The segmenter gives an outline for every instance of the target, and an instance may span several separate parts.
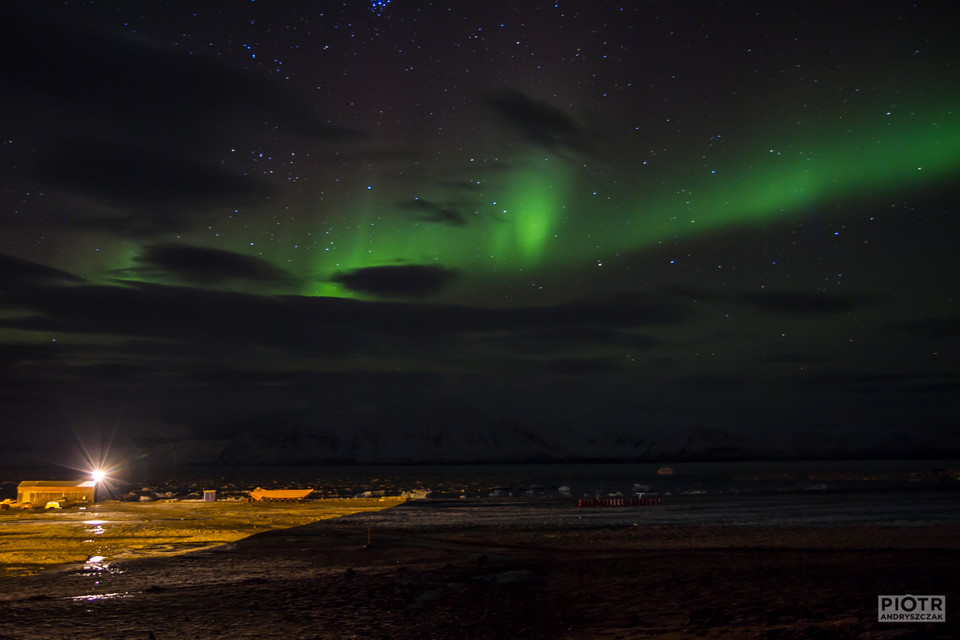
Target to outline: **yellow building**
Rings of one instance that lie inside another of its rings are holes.
[[[91,480],[85,481],[23,481],[18,485],[17,494],[17,503],[30,503],[36,505],[41,505],[51,502],[67,501],[72,502],[86,502],[93,503],[95,499],[95,491],[96,483]]]

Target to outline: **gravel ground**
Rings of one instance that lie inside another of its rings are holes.
[[[618,638],[945,638],[958,636],[960,528],[953,526],[807,528],[637,525],[625,510],[597,518],[577,518],[576,507],[483,503],[432,503],[428,501],[260,533],[224,545],[174,556],[119,560],[99,566],[68,564],[25,576],[0,578],[0,601],[4,618],[0,638],[177,638],[300,639],[331,638],[517,638],[613,639]],[[895,624],[876,622],[878,594],[946,594],[947,623]]]

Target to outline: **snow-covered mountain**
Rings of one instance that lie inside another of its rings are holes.
[[[525,429],[503,425],[488,428],[466,427],[453,428],[405,428],[377,429],[369,427],[328,427],[316,429],[302,426],[288,426],[246,430],[231,441],[220,455],[223,462],[247,464],[295,464],[340,463],[376,464],[391,463],[476,463],[542,461],[559,461],[569,458],[568,449],[561,444]]]
[[[875,434],[871,437],[841,438],[813,432],[792,435],[777,441],[746,437],[713,428],[701,427],[655,439],[625,433],[593,434],[567,429],[547,433],[501,423],[490,427],[454,425],[448,427],[384,428],[362,427],[314,427],[301,424],[247,429],[232,440],[220,453],[220,461],[236,464],[384,464],[489,463],[603,461],[712,461],[841,458],[883,458],[949,456],[960,452],[960,437],[947,438],[935,431],[922,435],[911,432]]]

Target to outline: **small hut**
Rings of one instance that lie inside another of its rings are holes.
[[[85,502],[94,503],[96,483],[92,480],[82,481],[22,481],[17,487],[17,503],[45,504],[49,502],[67,501],[72,502]]]

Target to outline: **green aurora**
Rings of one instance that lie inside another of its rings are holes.
[[[802,138],[778,144],[763,139],[752,142],[752,151],[723,151],[723,156],[740,156],[739,162],[688,160],[685,167],[657,173],[636,162],[609,174],[635,173],[627,179],[590,175],[573,160],[550,153],[525,153],[497,175],[478,182],[473,210],[461,226],[418,221],[394,214],[395,198],[381,197],[376,189],[367,190],[350,203],[349,222],[327,236],[340,239],[314,248],[305,262],[303,249],[288,251],[274,246],[266,254],[250,242],[236,251],[265,259],[295,275],[298,295],[366,298],[330,280],[336,274],[392,265],[435,265],[455,270],[473,283],[502,286],[529,281],[532,272],[559,274],[586,269],[618,255],[641,251],[685,237],[727,231],[738,226],[778,224],[832,202],[869,201],[892,197],[901,190],[931,187],[955,178],[960,167],[960,119],[955,111],[945,108],[897,116],[889,113],[849,118],[834,124],[819,122]],[[110,271],[130,281],[152,281],[133,267],[139,249],[126,242]],[[289,232],[288,244],[297,243],[298,232]],[[317,236],[330,225],[325,217]]]
[[[936,185],[954,178],[960,168],[960,119],[955,111],[945,109],[905,116],[899,121],[886,114],[854,123],[850,117],[840,125],[818,127],[824,142],[817,146],[795,142],[783,146],[768,144],[735,165],[720,161],[715,171],[703,164],[681,172],[685,180],[636,179],[632,185],[609,184],[602,195],[584,186],[591,178],[580,176],[573,162],[551,155],[527,156],[500,180],[484,182],[475,219],[462,226],[416,223],[382,215],[372,194],[354,210],[357,232],[344,261],[344,250],[323,254],[303,276],[321,279],[304,287],[302,294],[352,296],[350,292],[323,281],[323,274],[397,264],[436,264],[466,272],[475,278],[503,280],[522,271],[582,269],[621,253],[640,251],[679,237],[723,231],[735,226],[775,224],[833,201],[870,200],[890,197],[902,190]]]

